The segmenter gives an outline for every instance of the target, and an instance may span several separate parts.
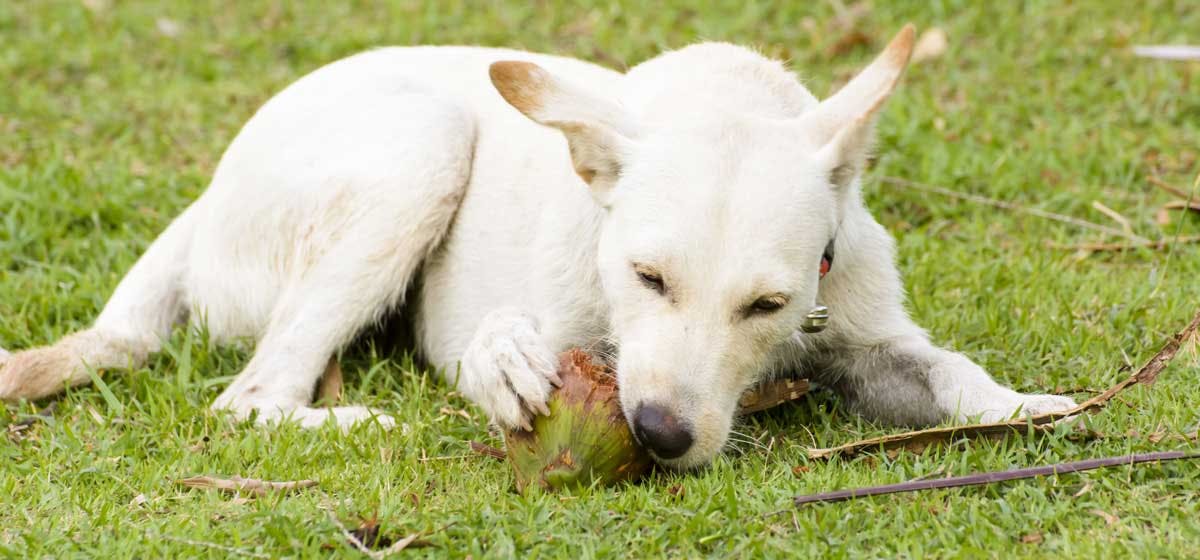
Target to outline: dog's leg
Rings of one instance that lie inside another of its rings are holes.
[[[391,206],[380,203],[363,204],[355,222],[336,232],[340,240],[325,249],[296,282],[285,288],[272,313],[267,329],[245,369],[214,402],[213,409],[227,409],[244,418],[255,410],[261,423],[290,419],[305,427],[319,426],[331,417],[342,427],[374,417],[387,427],[393,420],[365,407],[347,406],[325,409],[311,408],[314,387],[332,355],[368,325],[398,304],[427,250],[444,234],[457,201],[457,193],[447,193],[442,199],[421,210],[427,217],[408,216],[408,223],[400,222]]]
[[[296,229],[303,234],[282,244],[291,252],[288,276],[254,354],[242,372],[213,403],[213,409],[233,411],[240,418],[257,412],[258,422],[292,421],[311,428],[332,420],[342,427],[373,418],[387,427],[394,420],[362,406],[344,406],[326,409],[312,408],[313,389],[331,357],[365,327],[398,305],[421,263],[442,241],[468,185],[474,141],[474,123],[468,115],[451,103],[420,94],[364,92],[321,111],[306,133],[315,135],[318,140],[294,145],[289,158],[312,151],[311,160],[322,162],[315,170],[297,169],[283,179],[298,182],[297,193],[281,199],[309,197],[301,213],[309,221]],[[302,185],[317,185],[319,196],[303,189]],[[247,142],[264,141],[252,136]]]
[[[0,400],[38,399],[58,393],[66,387],[89,383],[93,371],[140,366],[149,354],[159,350],[163,338],[169,336],[171,329],[186,317],[185,294],[182,277],[195,220],[195,211],[193,206],[175,220],[152,244],[121,281],[94,324],[89,328],[69,335],[52,345],[7,354],[0,350]]]
[[[847,217],[844,234],[837,238],[837,260],[821,287],[821,297],[831,310],[830,329],[801,342],[822,357],[824,370],[814,374],[849,400],[853,409],[871,418],[899,425],[927,425],[949,420],[962,422],[977,418],[989,423],[1019,414],[1029,415],[1068,409],[1076,404],[1068,397],[1019,393],[997,383],[982,368],[963,355],[932,345],[924,331],[910,320],[903,306],[903,292],[895,265],[891,237],[865,212]]]
[[[532,416],[539,413],[547,414],[546,400],[553,386],[560,383],[556,370],[557,362],[555,352],[542,336],[536,318],[515,308],[505,307],[493,311],[486,315],[464,354],[457,374],[450,374],[450,379],[464,395],[479,405],[499,425],[506,428],[522,427],[528,429]]]
[[[948,420],[963,422],[978,419],[983,422],[1001,421],[1018,414],[1033,415],[1071,408],[1076,404],[1068,397],[1039,394],[1023,394],[998,384],[984,369],[961,354],[933,346],[922,333],[879,342],[870,346],[842,347],[833,351],[840,355],[835,361],[831,385],[846,397],[855,411],[873,419],[897,425],[922,426]]]

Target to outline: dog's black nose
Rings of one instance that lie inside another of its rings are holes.
[[[658,457],[664,459],[675,459],[686,453],[693,443],[693,437],[688,427],[675,416],[667,412],[660,406],[653,404],[643,404],[638,407],[634,417],[634,431],[639,442],[650,450]]]

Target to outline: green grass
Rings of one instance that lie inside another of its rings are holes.
[[[1091,205],[1097,200],[1126,216],[1143,237],[1200,233],[1196,216],[1158,227],[1153,211],[1169,197],[1146,182],[1153,175],[1186,189],[1200,170],[1200,65],[1134,59],[1129,44],[1196,42],[1200,10],[1181,2],[880,2],[860,26],[875,42],[833,56],[832,2],[794,2],[785,7],[734,1],[582,7],[560,1],[499,3],[137,2],[15,1],[0,7],[0,219],[0,346],[15,349],[44,344],[89,323],[126,270],[167,222],[202,191],[220,153],[255,108],[286,84],[322,64],[371,46],[422,42],[521,46],[626,66],[703,37],[748,43],[789,61],[819,96],[856,69],[904,22],[945,27],[952,45],[944,57],[912,67],[881,124],[879,157],[870,176],[898,176],[1115,226]],[[0,552],[16,557],[224,557],[227,552],[185,542],[215,543],[270,556],[357,556],[345,546],[323,507],[348,524],[375,515],[393,537],[425,530],[429,545],[408,554],[457,557],[734,556],[910,557],[1003,556],[1151,557],[1200,555],[1200,470],[1194,462],[1111,470],[968,489],[883,497],[789,511],[787,498],[795,494],[903,480],[940,471],[952,474],[1160,449],[1195,449],[1200,379],[1193,357],[1177,359],[1153,389],[1138,388],[1090,423],[1103,436],[1083,441],[1068,434],[976,442],[911,454],[809,463],[804,447],[833,445],[891,431],[850,416],[827,394],[752,418],[740,427],[765,445],[726,454],[701,473],[656,475],[639,485],[556,496],[517,496],[506,464],[466,454],[465,441],[499,443],[474,408],[404,358],[357,347],[346,359],[349,400],[383,408],[409,427],[405,431],[257,429],[209,415],[205,407],[248,358],[243,350],[215,348],[200,334],[180,329],[150,365],[66,393],[51,418],[0,442]],[[1007,383],[1023,390],[1107,386],[1122,376],[1119,365],[1147,359],[1200,305],[1200,252],[1195,245],[1083,257],[1045,245],[1100,240],[1101,235],[1066,224],[869,181],[867,201],[896,237],[914,315],[940,342],[962,349]],[[174,479],[200,474],[319,480],[319,490],[247,501],[175,486]],[[0,409],[0,423],[19,420],[37,407],[25,402]],[[160,31],[159,17],[179,24],[174,37]],[[472,419],[438,412],[444,407],[468,410]]]

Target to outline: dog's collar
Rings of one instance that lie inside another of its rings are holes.
[[[820,264],[819,275],[820,278],[824,278],[831,268],[834,258],[834,240],[831,239],[824,250]]]

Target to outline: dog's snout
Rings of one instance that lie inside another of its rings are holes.
[[[693,436],[688,426],[674,415],[668,412],[661,406],[649,402],[638,406],[634,418],[634,431],[638,440],[658,457],[664,459],[675,459],[685,454],[692,445],[693,441]]]

